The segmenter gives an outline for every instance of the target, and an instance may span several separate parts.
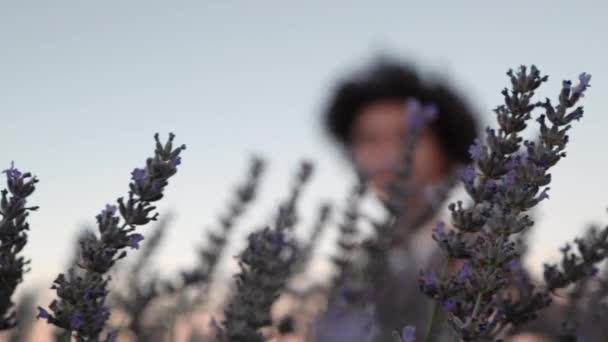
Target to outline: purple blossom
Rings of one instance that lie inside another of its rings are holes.
[[[450,298],[449,298],[445,300],[442,305],[445,311],[451,312],[455,310],[457,305],[456,301]]]
[[[43,319],[49,319],[51,316],[47,310],[39,306],[36,308],[38,309],[38,313],[36,317],[38,319],[42,318]]]
[[[551,188],[544,188],[538,196],[538,201],[544,200],[545,199],[549,199],[548,190]]]
[[[86,291],[85,292],[85,298],[89,299],[93,299],[98,298],[104,295],[105,293],[106,292],[100,289],[90,289]]]
[[[591,85],[589,84],[591,77],[591,75],[583,72],[579,76],[579,83],[572,89],[573,93],[573,95],[578,95],[581,97],[585,96],[583,95],[584,91]]]
[[[412,128],[417,129],[421,128],[424,124],[437,118],[438,114],[439,114],[437,106],[434,104],[428,104],[423,106],[418,99],[414,98],[408,99],[406,107],[407,107],[408,118],[409,124]]]
[[[510,158],[505,164],[505,169],[509,171],[511,171],[515,169],[519,164],[519,159],[517,158]]]
[[[474,142],[469,148],[468,150],[469,154],[474,161],[479,161],[483,155],[483,148],[479,139],[477,137]]]
[[[97,217],[96,216],[98,222],[101,227],[105,227],[109,226],[112,222],[117,210],[117,206],[108,204],[106,206]]]
[[[441,221],[438,221],[435,228],[432,230],[438,234],[443,235],[445,234],[445,222]]]
[[[436,225],[432,230],[433,236],[435,239],[440,241],[445,239],[448,237],[446,236],[445,223],[442,221],[438,221]]]
[[[77,330],[81,328],[84,322],[84,320],[81,313],[77,313],[73,315],[70,320],[70,328],[74,330]]]
[[[425,272],[422,277],[421,280],[421,286],[426,289],[433,291],[437,289],[439,284],[439,281],[437,275],[434,271],[430,271],[432,272]]]
[[[181,165],[181,157],[178,156],[170,161],[170,167],[174,169],[178,167],[177,166]]]
[[[503,176],[503,185],[508,188],[509,188],[515,185],[517,174],[515,171],[516,170],[512,170],[508,172]]]
[[[109,217],[114,216],[117,210],[117,206],[115,205],[113,205],[107,204],[105,209],[102,211],[101,215],[103,216],[107,216]]]
[[[416,328],[413,326],[407,326],[403,328],[402,333],[402,342],[416,342]]]
[[[135,234],[131,234],[129,237],[129,242],[128,240],[127,246],[128,246],[134,249],[139,249],[140,245],[139,244],[144,238],[142,234],[136,233]]]
[[[13,181],[22,176],[22,172],[16,168],[15,169],[14,162],[15,161],[11,161],[11,165],[9,168],[2,171],[4,173],[6,173],[7,177],[10,180],[8,181]]]
[[[132,172],[132,179],[138,186],[143,187],[148,181],[150,177],[147,168],[135,168]]]
[[[113,248],[105,248],[103,251],[104,256],[107,258],[112,258],[117,252],[117,250]]]
[[[459,283],[464,283],[472,277],[473,273],[471,265],[471,263],[467,261],[468,262],[464,262],[462,267],[457,275],[456,280]]]
[[[461,173],[461,177],[463,181],[467,187],[473,187],[476,175],[476,173],[475,168],[473,164],[470,164],[463,168],[463,169]]]
[[[489,179],[488,181],[487,179],[485,186],[485,193],[491,196],[495,194],[497,189],[497,184],[495,180],[491,179]]]

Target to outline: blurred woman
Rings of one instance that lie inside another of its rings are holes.
[[[324,116],[326,129],[331,137],[339,144],[353,166],[368,176],[369,186],[381,201],[386,204],[389,197],[389,188],[398,178],[395,171],[404,153],[404,144],[411,129],[406,102],[413,98],[424,104],[435,106],[439,113],[434,120],[425,125],[417,138],[411,159],[411,175],[406,181],[409,191],[403,205],[407,210],[408,221],[396,235],[389,252],[389,268],[372,284],[373,295],[368,306],[355,309],[344,304],[341,298],[331,298],[328,309],[316,326],[316,342],[343,341],[389,341],[393,331],[400,331],[404,325],[413,325],[423,332],[425,324],[428,320],[433,302],[418,291],[418,279],[419,270],[431,267],[438,268],[436,261],[439,257],[437,245],[432,239],[432,230],[438,208],[443,206],[445,197],[439,197],[440,203],[432,203],[432,190],[444,188],[460,166],[471,162],[468,149],[478,134],[476,115],[467,101],[446,84],[424,82],[414,69],[404,64],[387,60],[378,60],[363,70],[348,76],[339,83],[331,96]]]

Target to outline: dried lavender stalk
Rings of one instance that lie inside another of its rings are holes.
[[[1,190],[0,211],[2,218],[0,222],[0,331],[15,327],[18,323],[12,297],[17,287],[23,280],[23,276],[28,270],[29,261],[19,254],[27,243],[27,236],[26,231],[30,229],[27,220],[30,211],[38,210],[38,207],[26,207],[27,199],[35,190],[35,184],[39,181],[28,172],[23,173],[14,167],[14,163],[11,163],[11,167],[3,172],[7,177],[7,189]]]
[[[145,168],[134,168],[127,200],[121,197],[117,200],[118,206],[109,205],[96,217],[100,236],[91,233],[80,241],[81,251],[80,259],[76,267],[70,268],[66,274],[60,274],[53,283],[52,289],[56,290],[58,299],[53,300],[49,306],[50,310],[40,307],[38,317],[47,320],[47,322],[65,330],[67,339],[74,335],[77,341],[98,341],[110,314],[110,310],[105,304],[110,278],[106,275],[118,260],[126,257],[126,247],[137,249],[144,236],[134,232],[137,227],[157,219],[158,214],[152,214],[155,208],[152,203],[162,199],[164,189],[168,184],[168,179],[176,173],[181,161],[180,153],[185,149],[185,145],[173,149],[174,134],[170,134],[167,142],[163,147],[157,134],[155,134],[156,146],[154,157],[147,159]],[[113,342],[116,338],[116,333],[109,333],[104,340]],[[79,270],[84,274],[78,275]],[[121,216],[117,216],[117,210]]]

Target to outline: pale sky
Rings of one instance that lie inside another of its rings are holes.
[[[130,170],[141,165],[153,150],[153,133],[176,132],[178,142],[188,144],[179,173],[172,179],[165,198],[160,205],[161,214],[173,208],[177,216],[158,262],[167,277],[193,262],[203,228],[214,223],[233,187],[242,177],[251,152],[268,157],[269,171],[264,178],[260,201],[241,229],[253,229],[271,214],[274,203],[285,194],[299,159],[311,158],[319,165],[301,209],[305,216],[311,218],[319,201],[327,199],[341,203],[350,180],[350,171],[335,148],[321,135],[320,111],[337,77],[383,52],[416,62],[426,73],[444,75],[472,101],[487,121],[493,118],[491,109],[501,101],[500,90],[509,83],[504,73],[510,67],[534,63],[551,78],[539,95],[555,97],[563,78],[575,79],[583,70],[593,75],[585,106],[585,118],[573,128],[567,158],[554,170],[550,201],[542,204],[533,244],[534,264],[555,256],[559,246],[579,233],[590,222],[606,223],[608,178],[602,140],[608,127],[607,108],[608,70],[606,41],[608,5],[605,1],[307,1],[288,3],[284,1],[0,1],[0,165],[9,166],[11,161],[41,178],[38,189],[30,202],[42,208],[31,215],[30,241],[23,254],[32,259],[32,272],[26,275],[25,286],[48,287],[71,255],[74,237],[82,224],[91,223],[104,205],[127,193]]]

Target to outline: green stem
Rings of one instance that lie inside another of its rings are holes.
[[[427,324],[424,342],[430,342],[431,340],[433,329],[439,309],[439,301],[435,301],[432,309],[430,318]],[[440,279],[443,280],[447,274],[449,263],[449,257],[446,257],[443,262],[442,268],[440,276]]]

